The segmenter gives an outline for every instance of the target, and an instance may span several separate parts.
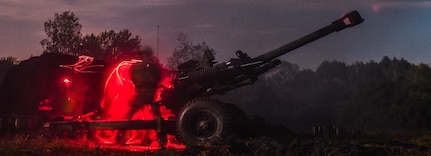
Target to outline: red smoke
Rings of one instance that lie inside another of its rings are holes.
[[[133,60],[129,61],[124,61],[117,65],[109,74],[106,80],[104,95],[101,105],[103,112],[102,120],[127,120],[129,111],[131,110],[130,104],[136,95],[135,87],[131,79],[131,71],[133,64],[140,62],[140,60]],[[129,130],[125,131],[113,130],[98,130],[96,133],[96,138],[99,143],[112,144],[137,144],[145,146],[149,149],[160,148],[157,139],[157,135],[156,130]],[[146,104],[133,115],[132,120],[154,120],[155,118],[150,104]],[[159,88],[154,96],[154,101],[157,101],[161,99],[162,90],[172,88],[172,83],[170,77],[166,74],[162,74],[162,79],[159,85]],[[163,119],[167,120],[169,117],[173,117],[174,115],[170,110],[161,105],[160,109]],[[176,137],[168,135],[168,144],[165,146],[183,149],[184,146],[170,143]],[[117,140],[119,135],[123,135],[122,141]]]

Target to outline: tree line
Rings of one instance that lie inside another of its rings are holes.
[[[66,11],[60,14],[55,12],[54,19],[50,19],[44,23],[44,30],[48,38],[43,39],[40,43],[43,47],[44,53],[59,53],[73,55],[77,56],[82,55],[90,56],[100,60],[103,60],[109,63],[115,62],[118,60],[128,59],[136,57],[136,52],[142,47],[141,42],[141,38],[138,36],[133,36],[129,30],[124,29],[117,32],[113,30],[106,30],[98,35],[93,34],[85,35],[83,36],[81,32],[82,26],[79,22],[79,18],[71,11]],[[178,65],[190,59],[201,59],[199,58],[203,52],[208,50],[214,52],[214,49],[211,48],[204,42],[196,44],[189,40],[184,33],[180,33],[177,39],[178,45],[174,50],[172,56],[167,58],[167,63],[166,67],[170,69],[175,70]]]
[[[263,117],[272,123],[282,124],[293,129],[306,130],[312,126],[335,126],[355,130],[416,130],[431,129],[431,68],[426,64],[413,64],[403,59],[385,57],[379,62],[371,61],[366,63],[358,62],[350,65],[337,61],[325,61],[314,71],[306,69],[300,71],[298,65],[285,62],[278,68],[260,77],[256,84],[235,90],[221,98],[238,104],[250,114]]]
[[[54,19],[50,19],[44,23],[44,30],[47,36],[48,37],[39,42],[43,46],[44,53],[60,53],[78,56],[79,55],[86,55],[91,56],[97,59],[104,60],[107,62],[113,62],[119,59],[130,58],[141,46],[141,40],[139,36],[133,36],[131,32],[127,29],[120,30],[119,32],[112,30],[106,30],[97,35],[93,34],[85,35],[81,33],[82,26],[79,22],[79,18],[71,11],[66,11],[60,14],[55,12]]]

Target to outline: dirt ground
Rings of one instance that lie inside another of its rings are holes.
[[[0,139],[0,155],[200,155],[204,156],[209,155],[431,155],[431,133],[427,132],[386,132],[384,133],[366,133],[348,134],[336,136],[316,136],[305,134],[295,134],[271,136],[262,136],[251,138],[241,138],[234,136],[224,140],[217,140],[203,144],[198,147],[188,147],[184,150],[167,149],[153,150],[129,150],[133,148],[109,148],[109,146],[98,145],[88,140],[82,139],[76,139],[72,140],[66,139],[50,139],[23,135]]]

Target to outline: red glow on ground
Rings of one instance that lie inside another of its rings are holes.
[[[135,152],[139,152],[154,151],[160,150],[160,148],[151,147],[147,146],[146,146],[128,145],[91,145],[90,148],[102,148],[118,150],[122,150]],[[171,144],[167,143],[169,144],[166,147],[166,148],[171,149],[184,150],[186,146],[182,145],[175,144]]]
[[[123,61],[111,71],[106,80],[104,96],[101,105],[104,113],[102,119],[107,120],[121,120],[128,119],[128,114],[131,109],[130,104],[136,95],[135,91],[135,87],[131,80],[131,70],[133,65],[141,60],[132,60],[130,61]],[[113,130],[98,130],[95,136],[97,142],[104,144],[117,145],[115,144],[138,145],[139,149],[146,149],[151,150],[160,148],[159,142],[157,140],[157,135],[156,130],[129,130],[125,131]],[[132,120],[151,120],[155,119],[155,116],[150,105],[146,104],[141,108],[132,116]],[[167,78],[163,78],[162,83],[161,81],[159,87],[153,100],[157,101],[161,99],[161,92],[165,89],[172,88],[172,83]],[[168,141],[166,147],[178,149],[184,149],[186,146],[172,143],[176,136],[168,136]],[[163,106],[161,106],[160,109],[163,119],[167,119],[175,115],[171,111]],[[118,136],[122,136],[122,139],[118,140]]]

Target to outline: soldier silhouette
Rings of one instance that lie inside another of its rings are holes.
[[[158,124],[157,131],[157,137],[160,144],[164,144],[166,141],[166,135],[162,134],[162,119],[160,109],[158,103],[155,102],[155,94],[159,86],[161,79],[161,72],[162,68],[157,58],[153,54],[153,50],[149,47],[143,47],[137,51],[137,55],[142,62],[138,62],[132,66],[131,74],[131,78],[133,83],[135,87],[135,95],[133,100],[131,103],[131,109],[128,115],[129,119],[132,119],[134,114],[145,105],[151,105],[151,109],[154,116]]]

